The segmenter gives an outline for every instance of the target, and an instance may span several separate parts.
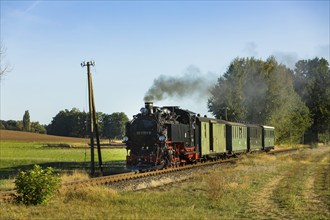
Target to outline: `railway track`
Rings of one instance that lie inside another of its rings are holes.
[[[92,178],[91,179],[71,182],[64,183],[62,186],[63,187],[69,188],[73,189],[82,185],[109,185],[113,183],[131,180],[136,179],[138,179],[151,176],[157,176],[163,174],[181,171],[183,170],[192,169],[196,167],[206,166],[211,165],[222,163],[232,163],[240,158],[230,158],[232,159],[224,160],[219,160],[215,161],[196,164],[191,164],[183,166],[173,168],[169,168],[161,170],[150,171],[146,172],[138,173],[133,172],[108,176]]]
[[[284,149],[272,151],[267,152],[267,154],[273,154],[271,155],[280,154],[286,153],[299,151],[299,150],[303,148],[290,148],[288,149]]]
[[[77,189],[76,188],[88,185],[92,186],[99,185],[110,185],[114,183],[124,182],[126,181],[143,178],[160,175],[168,173],[172,173],[204,166],[211,166],[217,164],[231,163],[235,163],[239,158],[231,158],[226,160],[218,160],[214,161],[188,165],[160,170],[138,173],[133,172],[114,175],[101,177],[92,178],[87,180],[81,180],[70,182],[66,182],[62,184],[62,188],[67,188],[73,190]],[[14,190],[8,191],[0,192],[0,202],[10,201],[15,197],[16,193]],[[277,150],[266,153],[274,155],[277,154],[282,154],[297,151],[302,148],[293,148],[289,149]]]

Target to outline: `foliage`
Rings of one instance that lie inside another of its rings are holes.
[[[47,127],[47,133],[49,134],[62,136],[79,137],[85,137],[88,135],[87,126],[87,122],[89,121],[89,117],[86,112],[80,112],[78,108],[73,108],[70,111],[67,109],[61,111],[54,117],[52,121]]]
[[[32,170],[26,172],[22,171],[18,176],[15,181],[15,188],[18,194],[16,198],[16,202],[22,203],[26,205],[33,205],[44,204],[48,202],[49,200],[60,187],[60,179],[55,173],[54,175],[54,171],[51,167],[47,167],[44,171],[39,165],[34,165]]]
[[[54,117],[52,121],[47,127],[47,133],[50,134],[62,136],[81,137],[87,137],[89,134],[89,113],[79,111],[76,107],[69,111],[66,109],[61,111]],[[124,130],[126,121],[128,121],[128,117],[122,112],[118,113],[114,113],[110,115],[100,112],[97,112],[96,115],[100,136],[104,138],[121,138],[124,134]]]
[[[298,142],[303,135],[304,131],[310,126],[310,119],[308,109],[295,92],[292,83],[292,71],[284,66],[279,64],[272,56],[268,60],[264,61],[251,58],[236,58],[230,65],[226,73],[218,79],[218,82],[211,91],[212,96],[208,99],[208,108],[217,118],[221,118],[227,115],[227,119],[231,121],[242,121],[250,123],[254,123],[271,125],[276,127],[276,138],[278,142]]]
[[[311,60],[301,60],[297,62],[295,68],[293,77],[294,79],[294,87],[296,91],[300,96],[303,101],[308,107],[311,113],[312,121],[311,132],[313,137],[313,141],[316,141],[320,133],[330,132],[330,72],[329,63],[323,58],[315,58]]]
[[[106,137],[110,139],[122,139],[124,134],[125,134],[125,127],[126,121],[127,123],[129,119],[128,118],[123,112],[116,112],[110,115],[104,115],[103,120],[103,136]]]
[[[47,133],[45,126],[39,124],[39,122],[31,122],[31,126],[29,127],[31,127],[30,131],[34,133],[45,134]]]
[[[23,124],[23,131],[30,131],[31,128],[30,115],[28,110],[26,110],[23,116],[23,122],[22,120]]]
[[[26,110],[23,116],[23,120],[22,121],[8,120],[9,121],[0,120],[0,129],[3,130],[7,130],[24,131],[36,133],[45,134],[46,133],[46,129],[44,125],[40,125],[39,122],[31,122],[30,119],[30,114],[28,110]]]
[[[3,123],[1,119],[0,122],[0,130],[4,130],[5,128],[4,124]]]
[[[23,121],[7,120],[9,121],[0,120],[0,130],[6,130],[23,131],[27,131],[23,129]],[[46,129],[44,125],[42,125],[38,122],[31,122],[30,125],[30,132],[42,134],[46,134]]]
[[[23,125],[22,121],[9,120],[7,121],[2,120],[0,121],[1,123],[1,129],[5,130],[9,130],[22,131],[23,129]]]

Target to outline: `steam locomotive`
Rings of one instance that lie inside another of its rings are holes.
[[[133,116],[133,120],[126,124],[126,135],[123,140],[126,145],[127,152],[126,163],[128,169],[141,171],[161,169],[169,167],[175,167],[189,163],[195,163],[203,161],[228,158],[242,153],[262,150],[267,151],[274,148],[274,142],[275,128],[268,126],[245,124],[225,121],[212,118],[202,117],[188,110],[184,110],[176,106],[169,106],[159,107],[153,106],[153,102],[145,102],[145,106],[141,109],[139,114]]]

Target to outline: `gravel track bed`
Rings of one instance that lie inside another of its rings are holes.
[[[233,161],[229,163],[225,163],[209,165],[199,167],[195,167],[190,169],[182,170],[174,172],[160,174],[160,175],[144,177],[143,178],[133,179],[122,182],[107,184],[107,186],[117,191],[135,191],[148,189],[153,188],[159,188],[166,185],[173,184],[178,182],[182,182],[186,180],[191,179],[197,176],[209,173],[216,169],[224,169],[235,164]]]

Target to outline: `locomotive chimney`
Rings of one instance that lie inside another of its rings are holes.
[[[145,102],[145,108],[147,109],[149,114],[153,114],[153,102]]]

